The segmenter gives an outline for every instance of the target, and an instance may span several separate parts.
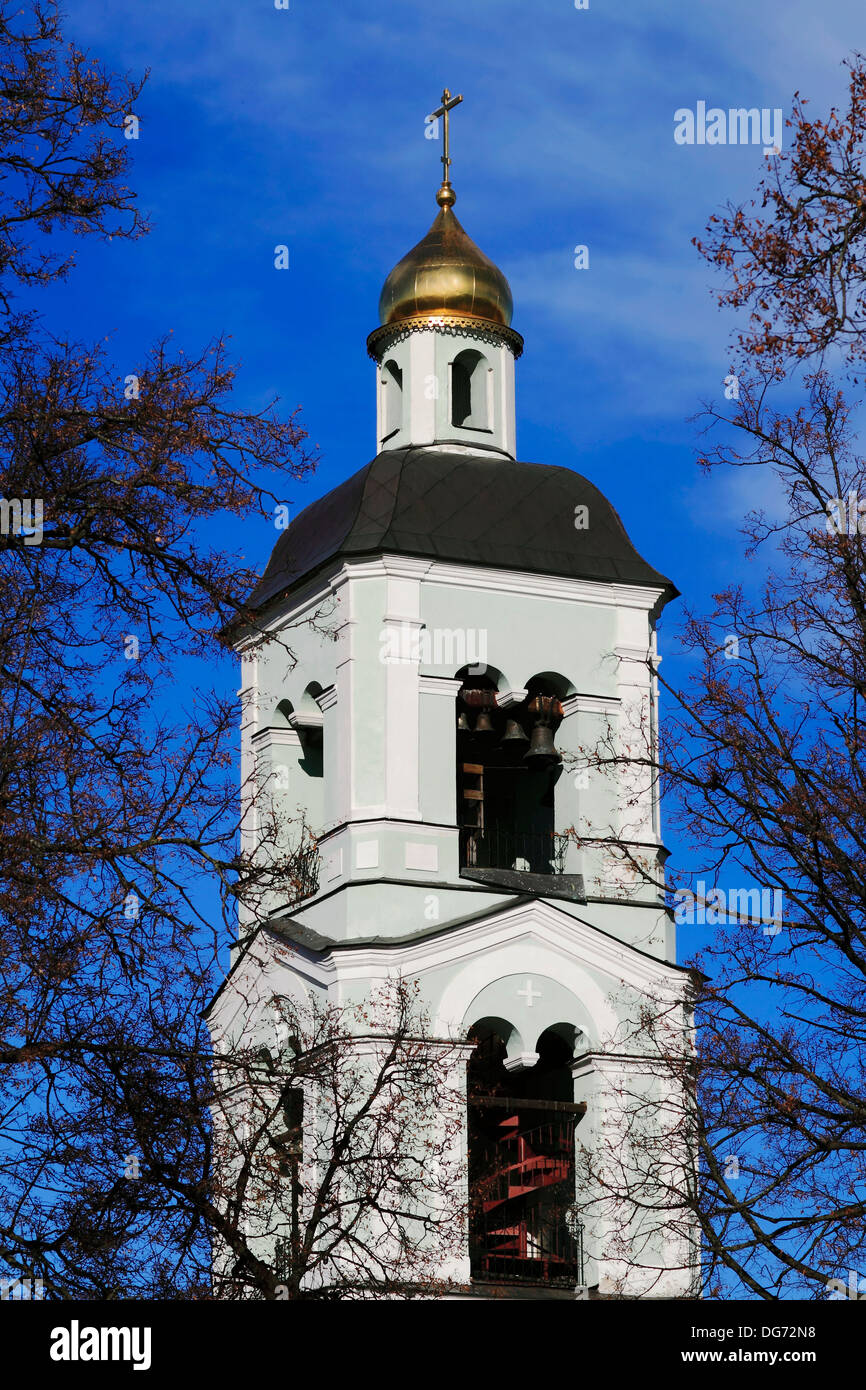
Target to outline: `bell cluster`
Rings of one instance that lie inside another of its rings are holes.
[[[502,750],[517,753],[524,747],[523,761],[531,768],[541,768],[561,763],[561,756],[554,744],[554,732],[563,718],[563,706],[557,697],[543,694],[532,694],[520,705],[510,707],[507,713],[498,706],[496,691],[463,687],[459,693],[457,705],[457,732],[466,739],[479,740],[491,746],[498,745]]]

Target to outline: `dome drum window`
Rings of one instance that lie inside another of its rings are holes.
[[[493,372],[484,355],[475,350],[469,349],[458,354],[451,365],[451,424],[456,427],[489,432],[491,428]]]
[[[392,358],[383,364],[381,375],[381,387],[384,398],[382,415],[384,426],[383,442],[399,432],[403,424],[403,374],[401,368]]]

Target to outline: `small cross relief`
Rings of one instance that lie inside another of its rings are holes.
[[[517,991],[518,996],[524,999],[527,1007],[531,1008],[535,999],[540,999],[542,996],[541,991],[534,990],[531,979],[527,979],[525,987]]]

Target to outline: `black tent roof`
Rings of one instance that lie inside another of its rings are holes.
[[[641,558],[633,546],[617,513],[599,490],[585,478],[567,468],[514,461],[494,451],[436,445],[383,451],[362,469],[309,506],[283,532],[249,601],[258,608],[334,559],[388,553],[543,574],[664,588],[666,601],[678,593],[670,581]],[[575,527],[575,508],[588,507],[588,528]]]

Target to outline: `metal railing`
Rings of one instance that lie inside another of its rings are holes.
[[[561,876],[564,872],[567,837],[553,832],[522,832],[494,824],[483,829],[464,829],[461,838],[461,861],[465,868],[493,868]]]
[[[274,1251],[272,1268],[275,1278],[282,1283],[288,1282],[292,1271],[292,1262],[291,1239],[286,1236],[277,1236],[274,1243]]]
[[[319,878],[320,858],[317,844],[310,844],[300,849],[292,856],[287,870],[289,879],[293,886],[291,896],[293,901],[297,902],[314,895],[319,890]]]
[[[584,1238],[584,1223],[576,1213],[574,1208],[566,1213],[566,1223],[574,1245],[575,1259],[576,1284],[581,1287],[585,1287],[586,1282],[585,1267]]]

